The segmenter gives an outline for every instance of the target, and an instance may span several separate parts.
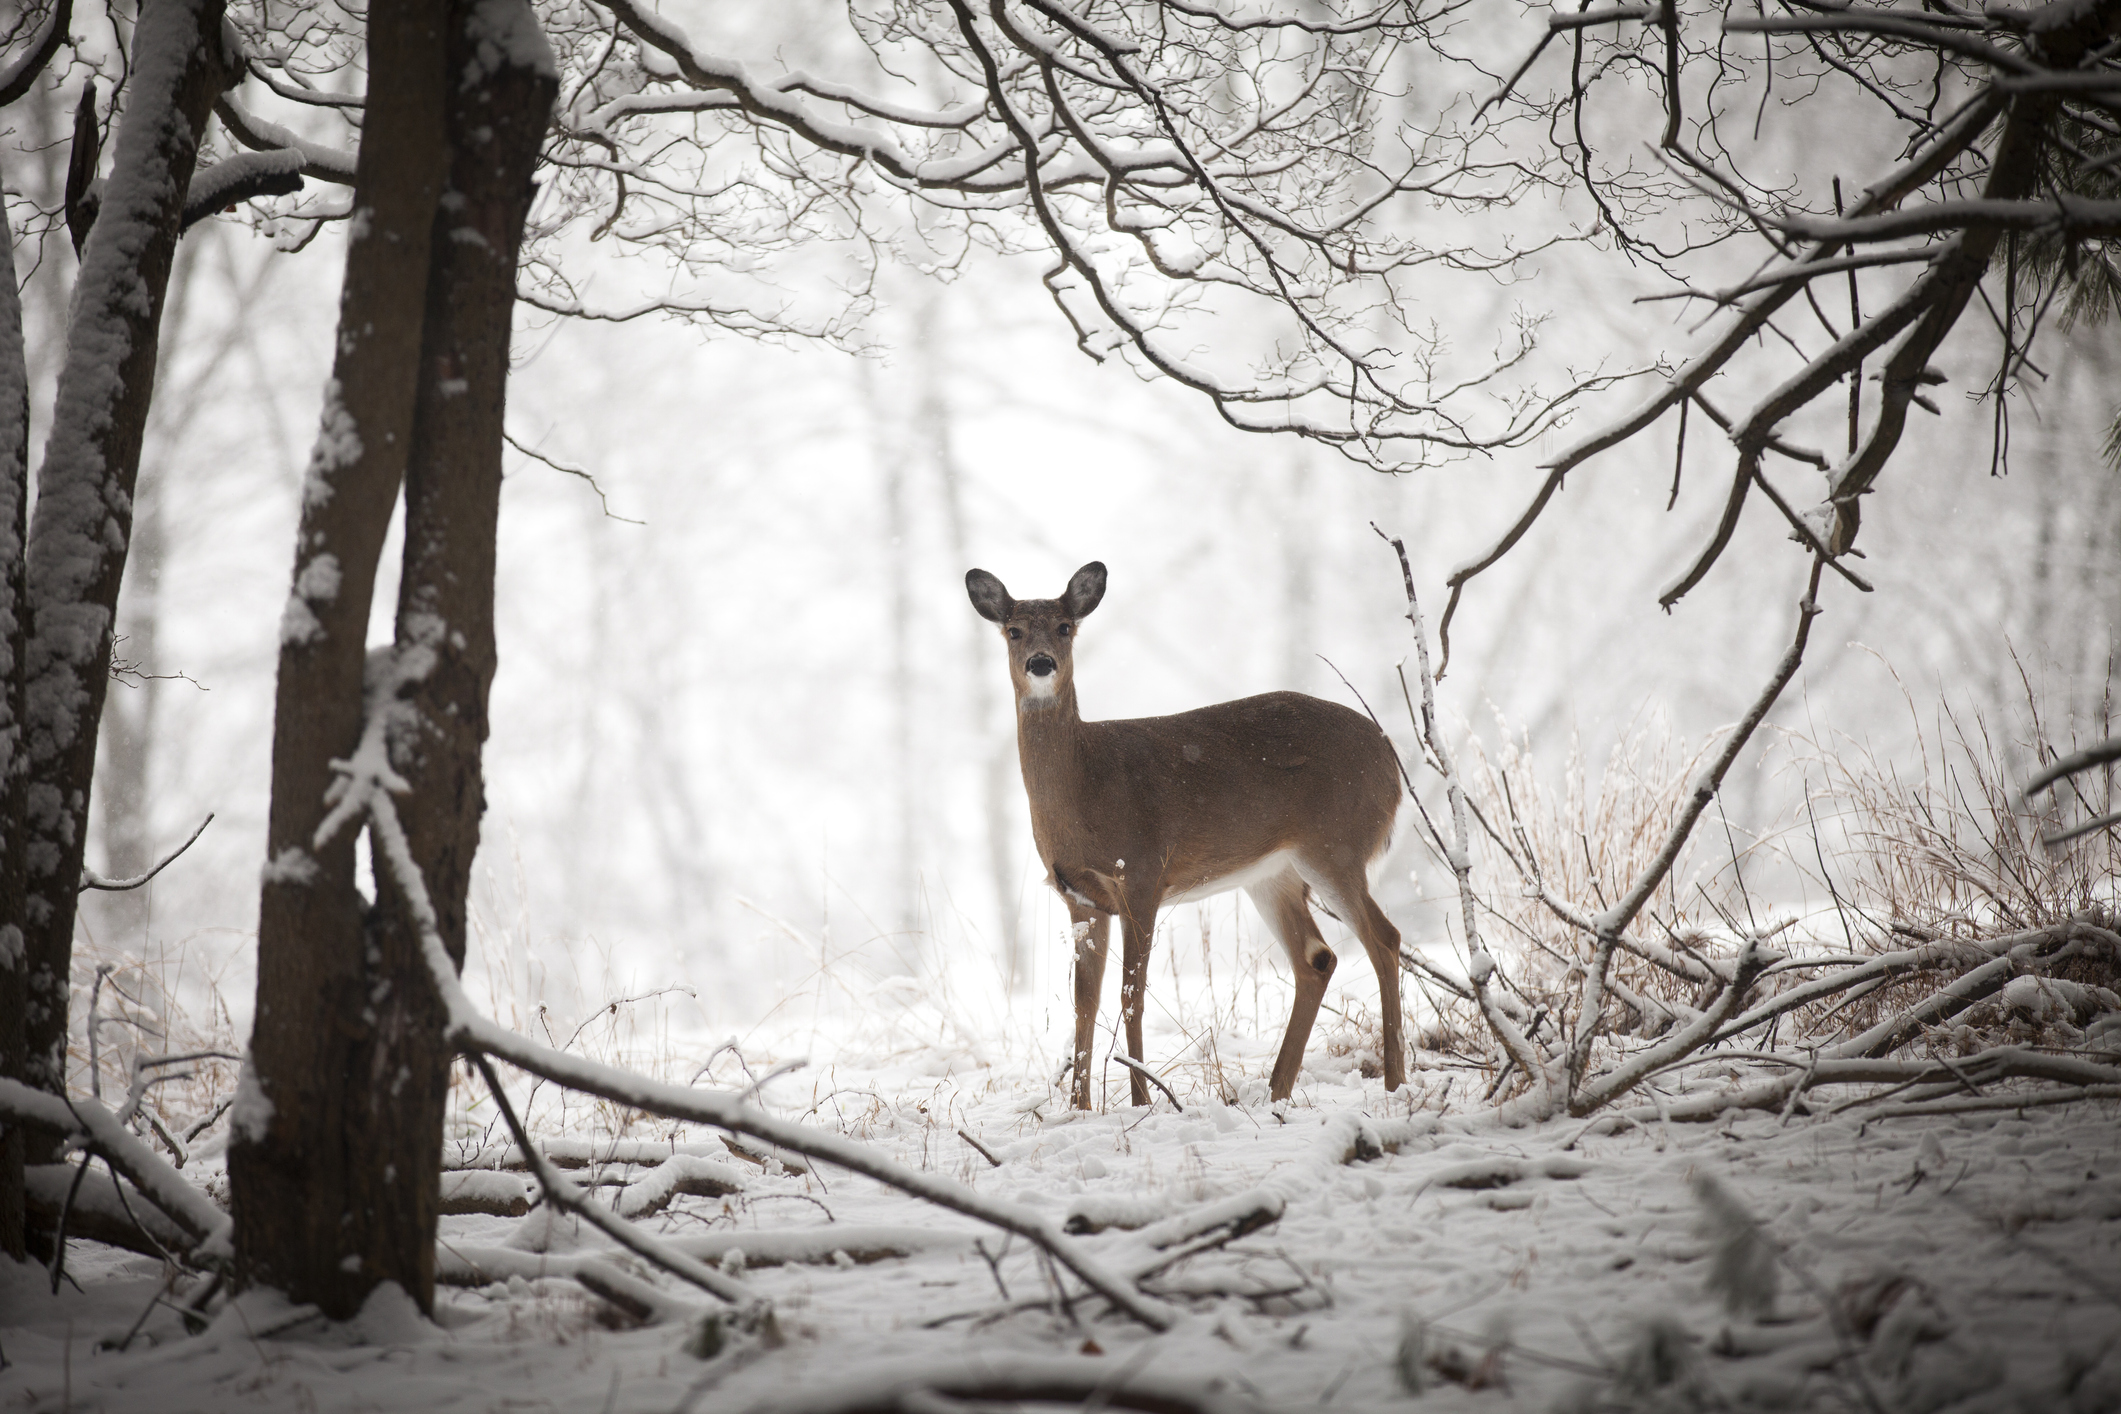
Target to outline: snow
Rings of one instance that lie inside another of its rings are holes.
[[[273,1102],[267,1097],[254,1069],[246,1059],[241,1068],[235,1100],[229,1115],[229,1123],[232,1136],[240,1141],[254,1144],[264,1142],[275,1110]]]
[[[313,857],[297,847],[287,847],[270,859],[261,871],[261,884],[280,883],[302,885],[310,884],[315,879],[318,867]]]
[[[294,587],[297,594],[312,604],[328,603],[336,599],[342,579],[341,568],[336,556],[327,552],[315,556],[306,563],[296,577]]]
[[[279,642],[283,645],[300,645],[314,642],[323,632],[321,623],[309,606],[298,593],[290,593],[284,606],[279,629]]]
[[[468,31],[478,44],[477,56],[464,75],[463,86],[469,89],[505,65],[557,80],[559,76],[556,59],[531,6],[523,0],[479,0],[468,22]]]
[[[358,462],[363,450],[356,423],[343,405],[340,383],[334,378],[326,381],[320,420],[320,430],[303,482],[303,504],[305,511],[313,511],[328,502],[333,492],[331,478],[334,471]],[[365,229],[366,207],[352,219]],[[348,238],[357,240],[364,231],[356,231]]]
[[[1137,1272],[1170,1254],[1156,1242],[1272,1197],[1280,1219],[1150,1279],[1179,1318],[1159,1334],[1078,1293],[1066,1312],[1025,1244],[830,1165],[808,1175],[729,1165],[742,1188],[717,1197],[678,1196],[642,1226],[773,1304],[782,1346],[731,1332],[702,1360],[702,1296],[644,1269],[587,1227],[539,1207],[527,1217],[445,1216],[436,1321],[422,1321],[393,1287],[338,1327],[255,1292],[195,1337],[149,1299],[162,1283],[158,1263],[77,1242],[68,1263],[80,1286],[51,1297],[41,1268],[0,1265],[2,1404],[148,1411],[556,1408],[804,1410],[869,1407],[888,1389],[1054,1388],[1084,1377],[1213,1392],[1226,1408],[1410,1408],[1410,1377],[1426,1410],[1645,1406],[1616,1392],[1662,1372],[1669,1407],[1862,1407],[1865,1388],[1895,1414],[1957,1409],[2114,1409],[2121,1392],[2121,1110],[2109,1103],[1920,1121],[1734,1113],[1718,1125],[1646,1125],[1560,1147],[1583,1127],[1569,1120],[1505,1131],[1426,1111],[1315,1051],[1294,1104],[1024,1113],[1044,1083],[1026,1070],[975,1067],[937,1084],[908,1055],[836,1062],[831,1084],[885,1100],[869,1120],[796,1119],[812,1099],[790,1091],[787,1118],[994,1200],[1051,1214],[1163,1215],[1077,1239],[1111,1270]],[[669,1140],[630,1139],[624,1176],[637,1183],[670,1161]],[[587,1129],[559,1136],[577,1154],[622,1151]],[[993,1168],[954,1135],[961,1128],[1004,1158]],[[140,1334],[123,1354],[110,1347],[146,1310]],[[715,1145],[698,1127],[677,1143]]]

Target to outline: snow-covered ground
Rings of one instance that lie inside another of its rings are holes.
[[[836,1063],[832,1098],[809,1119],[869,1141],[907,1165],[948,1173],[981,1192],[1114,1226],[1080,1239],[1119,1267],[1148,1251],[1139,1224],[1260,1189],[1285,1201],[1279,1221],[1170,1269],[1150,1283],[1186,1312],[1175,1329],[1156,1335],[1075,1292],[1066,1305],[1026,1245],[847,1174],[778,1172],[730,1157],[709,1167],[742,1183],[733,1195],[681,1198],[647,1221],[770,1301],[778,1340],[731,1332],[706,1359],[696,1298],[546,1213],[444,1218],[444,1269],[472,1266],[497,1280],[443,1289],[429,1325],[390,1287],[354,1323],[332,1327],[256,1293],[222,1309],[203,1335],[185,1335],[156,1262],[77,1242],[56,1299],[41,1268],[0,1264],[0,1408],[51,1410],[723,1410],[996,1407],[896,1391],[921,1385],[964,1392],[973,1376],[1103,1377],[1108,1393],[1068,1407],[1122,1407],[1125,1393],[1186,1384],[1235,1409],[1845,1408],[1883,1410],[2121,1410],[2121,1109],[2110,1103],[1919,1120],[1741,1114],[1711,1126],[1482,1128],[1476,1111],[1408,1113],[1418,1088],[1390,1097],[1351,1060],[1318,1052],[1294,1107],[1213,1103],[1069,1114],[1028,1067],[935,1077],[902,1060],[871,1071]],[[567,1274],[590,1253],[663,1289],[671,1306],[648,1325],[624,1316]],[[783,1082],[782,1113],[801,1113],[811,1088]],[[672,1142],[675,1131],[635,1126],[632,1137]]]

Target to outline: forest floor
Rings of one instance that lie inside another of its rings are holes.
[[[1183,1319],[1156,1335],[1078,1294],[1066,1305],[1027,1245],[854,1176],[731,1163],[740,1192],[678,1199],[647,1223],[745,1280],[774,1306],[776,1339],[732,1335],[704,1359],[700,1321],[677,1310],[641,1324],[556,1270],[606,1242],[538,1209],[526,1217],[446,1216],[444,1255],[508,1277],[439,1291],[432,1324],[389,1287],[354,1322],[332,1326],[257,1292],[227,1306],[196,1336],[156,1297],[164,1278],[158,1262],[77,1241],[56,1299],[43,1269],[0,1262],[0,1408],[60,1411],[425,1410],[706,1411],[887,1408],[898,1385],[1043,1358],[1053,1368],[1192,1385],[1232,1409],[1774,1409],[2109,1411],[2121,1409],[2121,1108],[2110,1102],[1943,1118],[1731,1114],[1718,1126],[1658,1125],[1587,1135],[1582,1120],[1500,1131],[1468,1115],[1409,1114],[1410,1100],[1357,1073],[1308,1073],[1294,1106],[1191,1104],[1074,1115],[1031,1075],[938,1079],[907,1066],[860,1071],[838,1064],[811,1120],[1058,1218],[1071,1212],[1112,1227],[1081,1240],[1121,1261],[1140,1241],[1124,1227],[1260,1188],[1286,1200],[1280,1220],[1156,1279]],[[1743,1229],[1719,1186],[1766,1237],[1747,1272]],[[1368,1132],[1405,1136],[1395,1152],[1351,1158]],[[1770,1305],[1737,1315],[1717,1289],[1761,1295],[1773,1285]],[[995,1408],[921,1395],[897,1408]],[[801,1112],[789,1081],[776,1109]]]

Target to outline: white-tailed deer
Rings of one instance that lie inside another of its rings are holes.
[[[1076,926],[1073,1105],[1089,1108],[1091,1049],[1113,916],[1121,919],[1123,943],[1122,1004],[1130,1056],[1142,1058],[1142,1013],[1150,944],[1159,907],[1242,887],[1290,957],[1297,996],[1270,1082],[1273,1100],[1290,1096],[1335,958],[1308,910],[1311,899],[1355,930],[1377,971],[1383,1008],[1383,1066],[1388,1090],[1404,1080],[1397,931],[1368,892],[1367,869],[1387,849],[1401,793],[1396,754],[1375,724],[1348,708],[1293,692],[1274,692],[1163,717],[1084,722],[1078,710],[1071,655],[1080,621],[1097,607],[1106,589],[1106,568],[1095,561],[1076,571],[1060,599],[1014,600],[994,575],[975,568],[965,576],[970,600],[1006,637],[1015,699],[1021,764],[1039,853]],[[1150,1100],[1142,1074],[1129,1070],[1133,1103]]]

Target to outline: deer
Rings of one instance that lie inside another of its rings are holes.
[[[1102,603],[1108,579],[1103,562],[1077,569],[1059,599],[1016,600],[995,575],[975,567],[965,575],[971,605],[1005,637],[1015,705],[1020,763],[1038,854],[1073,923],[1075,1019],[1071,1105],[1090,1109],[1090,1062],[1113,918],[1122,929],[1121,994],[1133,1105],[1150,1103],[1143,1061],[1142,1018],[1150,948],[1159,909],[1242,888],[1290,960],[1296,996],[1270,1079],[1270,1100],[1289,1100],[1336,959],[1309,910],[1313,902],[1355,931],[1376,970],[1383,1009],[1383,1066],[1386,1089],[1396,1091],[1406,1078],[1399,981],[1400,935],[1369,892],[1369,870],[1389,848],[1401,796],[1398,756],[1378,724],[1352,709],[1293,691],[1276,691],[1155,718],[1085,721],[1079,713],[1072,655],[1082,621]]]

